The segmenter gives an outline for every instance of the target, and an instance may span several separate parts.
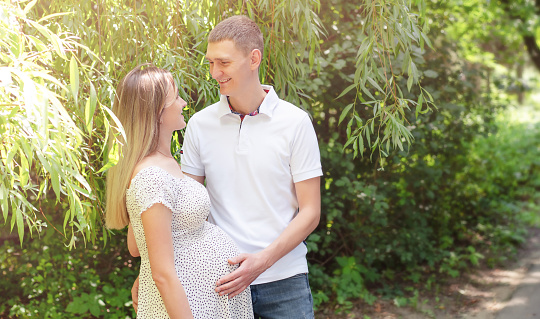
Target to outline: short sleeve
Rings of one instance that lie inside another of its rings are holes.
[[[198,137],[196,133],[196,124],[193,117],[188,123],[184,137],[184,142],[182,146],[181,159],[181,163],[182,171],[188,174],[199,176],[205,176],[205,171],[200,156],[200,148],[199,141]]]
[[[308,115],[306,114],[299,123],[293,142],[291,156],[290,165],[294,183],[300,182],[305,180],[323,175],[320,159],[320,155],[318,143],[315,131]]]
[[[151,167],[140,172],[132,182],[131,189],[133,193],[132,199],[136,202],[140,214],[152,207],[154,204],[161,203],[172,211],[174,210],[174,196],[173,192],[170,188],[169,183],[166,179],[166,175],[158,169]]]

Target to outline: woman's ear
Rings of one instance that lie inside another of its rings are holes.
[[[253,49],[251,52],[250,56],[251,60],[250,66],[252,70],[254,70],[258,69],[260,64],[261,64],[262,59],[262,55],[261,51],[257,49]]]

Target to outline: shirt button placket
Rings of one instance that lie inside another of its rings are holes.
[[[250,117],[249,116],[245,116],[242,122],[240,122],[239,136],[237,148],[238,153],[239,152],[246,153],[248,150],[248,129],[249,125],[245,122],[248,122]]]

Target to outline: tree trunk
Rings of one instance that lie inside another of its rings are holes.
[[[536,41],[535,37],[531,35],[524,35],[523,38],[524,42],[526,46],[532,62],[533,62],[537,69],[540,70],[540,49],[537,44]]]

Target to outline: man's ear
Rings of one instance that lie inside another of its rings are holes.
[[[255,49],[251,51],[250,56],[251,61],[250,66],[252,70],[254,70],[258,69],[260,64],[261,64],[262,58],[262,54],[260,50],[256,49]]]

